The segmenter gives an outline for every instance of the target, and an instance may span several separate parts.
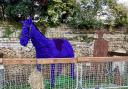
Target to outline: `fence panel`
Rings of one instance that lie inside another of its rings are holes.
[[[77,87],[83,89],[128,89],[128,61],[127,63],[128,58],[126,57],[85,57],[81,58],[78,58],[79,65],[77,66],[77,70],[78,74],[77,77],[79,78],[77,78],[79,82],[76,84],[78,84]]]
[[[95,89],[93,88],[102,89],[110,89],[112,88],[119,89],[117,88],[122,89],[125,87],[127,87],[126,89],[128,89],[128,70],[127,71],[128,67],[127,62],[121,61],[123,62],[112,62],[100,63],[102,62],[98,63],[80,63],[77,65],[77,69],[78,75],[77,73],[78,81],[77,79],[78,83],[77,81],[78,86],[77,84],[78,89],[80,88],[83,89]]]
[[[70,64],[63,64],[59,65],[59,64],[52,65],[52,68],[54,69],[54,73],[53,71],[53,70],[51,71],[51,65],[47,64],[42,65],[41,68],[41,72],[37,71],[37,68],[36,70],[35,65],[28,65],[24,64],[26,65],[5,65],[4,68],[4,74],[3,89],[75,89],[76,81],[76,79],[71,77],[70,72]],[[53,72],[54,74],[53,76]],[[51,74],[52,73],[52,76]]]
[[[0,89],[128,89],[128,60],[127,62],[128,57],[80,57],[82,58],[66,59],[51,59],[47,60],[45,59],[37,61],[34,59],[3,59],[0,63],[1,65],[1,62],[4,66],[4,69],[0,69]],[[36,66],[37,62],[39,64],[41,64],[41,71],[37,71]]]

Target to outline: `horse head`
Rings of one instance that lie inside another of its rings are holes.
[[[27,45],[30,38],[30,33],[29,35],[30,29],[30,27],[32,23],[32,19],[30,18],[26,20],[20,21],[22,25],[22,29],[20,37],[20,43],[22,46],[26,46]]]
[[[28,20],[23,20],[19,22],[23,25],[22,26],[28,27],[29,28],[32,23],[32,19],[30,18],[26,19]]]

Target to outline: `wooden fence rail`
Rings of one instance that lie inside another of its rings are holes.
[[[38,64],[36,63],[41,64],[49,64],[64,63],[74,63],[89,62],[107,62],[122,61],[128,61],[128,56],[124,56],[126,57],[86,57],[72,58],[50,58],[38,59],[38,60],[34,58],[0,58],[0,64],[5,64],[3,65],[8,64]]]

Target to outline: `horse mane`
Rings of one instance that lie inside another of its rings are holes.
[[[44,35],[37,27],[34,23],[32,23],[35,27],[37,31],[39,31],[44,37]]]

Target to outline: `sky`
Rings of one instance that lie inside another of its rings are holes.
[[[117,2],[122,4],[128,8],[128,0],[117,0]]]

